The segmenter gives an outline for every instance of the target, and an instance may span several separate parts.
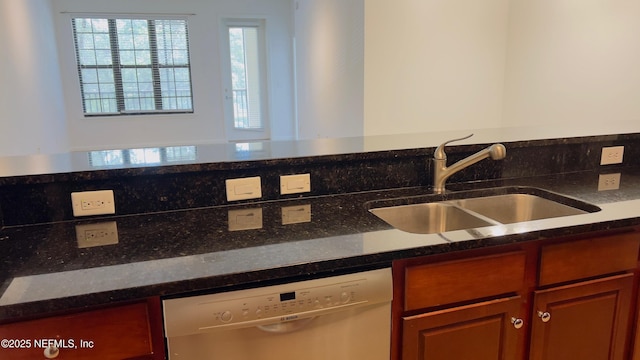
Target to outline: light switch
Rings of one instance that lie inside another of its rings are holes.
[[[311,222],[311,204],[305,204],[298,206],[287,206],[281,208],[282,224],[285,225],[301,223]]]
[[[229,210],[228,213],[228,225],[229,231],[249,230],[254,229],[261,229],[263,225],[263,219],[262,208],[253,208],[249,209]]]
[[[227,201],[232,201],[249,199],[260,198],[262,197],[261,189],[261,185],[260,176],[255,177],[232,179],[228,179],[225,181],[226,189]]]
[[[299,193],[310,192],[310,174],[298,174],[294,175],[288,175],[280,176],[281,189],[280,194],[290,194]]]

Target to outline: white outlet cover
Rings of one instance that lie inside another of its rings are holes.
[[[117,225],[115,221],[107,221],[109,222],[104,222],[88,224],[80,224],[75,226],[78,248],[87,248],[99,246],[111,245],[118,244],[119,240],[118,235]]]
[[[99,190],[97,191],[93,191],[75,192],[71,193],[71,197],[73,214],[76,217],[109,214],[115,214],[115,206],[113,190]]]
[[[619,164],[623,162],[624,146],[616,146],[612,147],[602,147],[601,160],[600,165]]]
[[[620,186],[621,177],[621,173],[615,173],[613,174],[600,174],[599,177],[598,187],[598,191],[618,190]]]

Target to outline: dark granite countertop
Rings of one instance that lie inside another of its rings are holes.
[[[551,129],[547,127],[524,127],[481,129],[359,137],[314,139],[304,140],[259,141],[244,143],[224,143],[161,147],[154,147],[70,152],[57,154],[36,154],[25,156],[0,157],[0,185],[27,184],[117,178],[124,176],[163,175],[178,173],[236,169],[244,167],[249,163],[270,164],[274,161],[285,159],[290,163],[307,163],[309,158],[323,158],[325,162],[338,160],[377,158],[379,153],[394,151],[422,154],[426,148],[435,147],[447,140],[473,134],[472,138],[449,145],[464,146],[470,144],[488,144],[496,142],[509,142],[509,148],[528,146],[533,143],[539,146],[583,143],[587,140],[603,142],[637,139],[639,135],[636,129],[628,133],[608,133],[605,129],[593,136],[587,129],[565,128],[556,126]]]
[[[436,234],[424,235],[406,233],[395,229],[368,213],[365,205],[368,201],[431,193],[427,187],[417,187],[220,206],[186,210],[37,225],[8,227],[0,231],[0,321],[152,296],[171,296],[186,293],[268,281],[278,278],[290,278],[366,268],[389,266],[394,259],[456,251],[561,236],[581,234],[640,226],[640,167],[623,167],[606,171],[621,173],[620,188],[616,190],[597,191],[599,173],[591,171],[503,180],[454,184],[451,189],[514,185],[539,187],[598,205],[602,211],[582,215]],[[116,222],[119,242],[111,245],[79,248],[75,226],[97,222]],[[238,217],[238,209],[260,221],[257,229],[230,231],[229,219]],[[283,217],[310,209],[310,219],[304,216],[283,222]]]

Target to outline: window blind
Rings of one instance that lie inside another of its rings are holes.
[[[193,112],[193,107],[187,21],[183,19],[144,19],[122,18],[78,17],[72,19],[72,24],[84,116],[107,115],[120,115]]]

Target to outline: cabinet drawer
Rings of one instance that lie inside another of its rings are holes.
[[[566,243],[547,245],[542,248],[541,253],[539,284],[542,286],[571,281],[634,269],[637,265],[640,237],[639,233],[629,233],[625,234],[615,235],[582,240]]]
[[[517,251],[508,253],[468,259],[421,265],[407,267],[405,271],[405,297],[404,310],[412,310],[471,300],[503,294],[518,292],[523,288],[526,256],[524,252]]]
[[[59,350],[58,359],[94,359],[111,360],[164,358],[164,354],[154,354],[154,346],[159,347],[153,341],[153,333],[151,316],[147,302],[133,304],[73,314],[57,316],[15,323],[0,325],[0,339],[12,339],[16,340],[12,346],[0,348],[0,359],[43,359],[44,349],[49,346],[56,346]]]

